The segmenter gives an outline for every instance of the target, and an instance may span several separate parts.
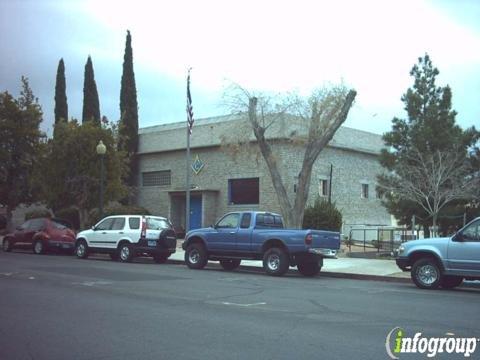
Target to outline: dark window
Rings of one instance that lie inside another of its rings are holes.
[[[114,218],[109,218],[107,219],[106,219],[101,222],[96,226],[95,230],[110,230],[111,227],[113,223]]]
[[[280,227],[283,228],[283,221],[282,217],[278,216],[274,216],[274,225],[275,223],[276,227]]]
[[[125,218],[121,217],[122,218],[116,218],[112,219],[114,220],[113,224],[111,228],[111,230],[123,230],[125,225]]]
[[[67,228],[67,226],[56,221],[51,221],[51,223],[55,229],[60,229],[62,230]]]
[[[229,199],[229,203],[234,205],[239,204],[259,204],[259,178],[249,178],[247,179],[232,179],[228,180]]]
[[[362,184],[361,191],[361,197],[367,199],[369,196],[369,188],[368,184]]]
[[[233,213],[227,215],[220,220],[217,225],[217,228],[237,228],[238,226],[239,218],[239,214],[237,213]]]
[[[171,185],[171,171],[169,170],[164,170],[166,171],[143,172],[142,174],[143,186],[167,186]]]
[[[140,218],[136,217],[134,218],[129,218],[129,225],[130,229],[139,229],[140,227]]]
[[[19,230],[24,230],[28,229],[32,221],[33,220],[28,220],[19,227],[21,229]]]
[[[45,228],[45,220],[43,219],[32,219],[29,225],[28,229],[30,230],[37,231],[41,230]]]
[[[480,239],[480,231],[479,233],[480,227],[480,221],[476,221],[464,229],[462,233],[464,239],[468,241],[479,241]]]
[[[242,217],[241,223],[240,227],[243,229],[249,228],[250,227],[251,217],[251,213],[244,213]]]
[[[276,215],[268,214],[257,214],[256,221],[256,227],[261,228],[283,228],[283,222],[281,217]]]
[[[147,218],[147,229],[154,230],[160,230],[167,229],[171,229],[171,227],[168,221],[164,219],[160,218]]]
[[[319,195],[324,197],[328,196],[328,180],[322,179],[321,181],[320,179],[319,191]]]

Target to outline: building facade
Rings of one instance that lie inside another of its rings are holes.
[[[240,210],[260,210],[280,212],[276,194],[265,161],[256,149],[255,138],[245,119],[240,117],[218,117],[196,120],[191,139],[191,197],[190,226],[194,228],[211,225],[225,212]],[[377,158],[383,145],[382,136],[341,126],[330,143],[321,153],[312,170],[309,203],[313,202],[317,196],[327,199],[330,194],[331,199],[342,213],[345,233],[354,225],[391,225],[391,217],[382,205],[376,193],[376,176],[382,170]],[[176,123],[143,128],[139,132],[139,182],[138,203],[154,214],[168,216],[175,226],[185,226],[186,180],[186,123]],[[266,134],[271,143],[288,194],[293,202],[299,172],[302,165],[304,150],[302,136],[305,132],[304,123],[290,119],[283,119],[276,122]],[[244,146],[238,148],[228,145],[245,136],[247,140],[242,140]]]

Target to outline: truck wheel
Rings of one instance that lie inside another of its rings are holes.
[[[33,248],[33,252],[38,255],[46,253],[45,252],[45,248],[44,244],[42,240],[36,240],[34,243]]]
[[[241,260],[239,259],[222,259],[224,260],[220,260],[220,264],[223,268],[224,269],[230,271],[235,269],[238,268],[241,262]]]
[[[202,269],[207,265],[208,259],[206,251],[204,245],[197,243],[195,243],[188,246],[185,255],[185,262],[190,269]]]
[[[79,240],[81,241],[78,241],[75,247],[75,253],[78,258],[82,259],[86,259],[88,256],[88,247],[87,243],[83,240]]]
[[[156,263],[161,264],[165,263],[169,257],[169,254],[161,254],[157,255],[154,255],[153,258]]]
[[[321,268],[318,263],[319,262],[301,262],[303,263],[298,263],[297,266],[298,270],[302,275],[310,277],[313,276],[318,275],[321,269]]]
[[[2,248],[4,252],[10,252],[12,249],[11,243],[9,239],[4,239],[3,241]]]
[[[435,260],[432,258],[421,258],[414,263],[412,267],[411,273],[411,277],[416,286],[422,289],[437,289],[441,283],[442,277],[441,271]]]
[[[289,266],[289,261],[288,256],[284,250],[280,248],[275,248],[275,247],[267,250],[264,254],[263,261],[263,265],[264,269],[268,275],[275,276],[281,276],[285,274],[288,270]]]
[[[463,277],[453,276],[443,276],[440,285],[443,289],[451,289],[456,287],[460,285],[463,281]]]
[[[128,243],[125,242],[120,245],[118,250],[119,256],[119,260],[122,262],[130,262],[132,261],[134,256],[134,252],[132,246]]]

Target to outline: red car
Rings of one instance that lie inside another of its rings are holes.
[[[65,249],[73,252],[75,241],[75,233],[68,227],[68,223],[60,219],[36,218],[27,221],[17,228],[15,232],[5,235],[3,242],[3,250],[7,252],[11,251],[15,247],[32,247],[35,254],[42,254],[49,250],[54,248],[59,249]]]

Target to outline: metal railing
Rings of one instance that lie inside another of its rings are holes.
[[[405,228],[379,227],[365,227],[351,228],[348,235],[349,244],[363,247],[363,251],[372,250],[376,249],[377,252],[390,252],[397,248],[402,243],[411,240],[416,239],[417,235],[412,233],[412,231]]]

